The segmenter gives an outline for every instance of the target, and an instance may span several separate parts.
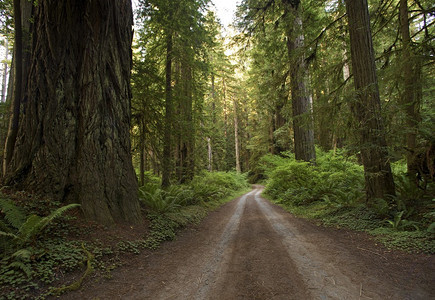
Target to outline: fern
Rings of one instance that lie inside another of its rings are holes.
[[[18,230],[24,222],[26,218],[25,214],[22,208],[19,207],[15,205],[12,201],[4,199],[0,199],[0,208],[1,212],[5,215],[4,219],[13,227]]]
[[[12,231],[6,223],[2,220],[0,220],[0,231],[3,232],[10,232]]]
[[[80,204],[71,204],[59,208],[51,213],[49,216],[44,217],[40,217],[32,214],[22,226],[19,231],[19,237],[23,245],[29,241],[34,237],[40,233],[41,233],[44,228],[51,223],[54,219],[59,217],[65,212],[70,209],[75,208],[80,206]]]
[[[8,266],[9,269],[15,269],[23,271],[26,275],[27,277],[31,278],[32,276],[32,271],[30,267],[26,264],[23,262],[19,261],[15,261],[11,263]]]
[[[20,228],[17,236],[20,241],[20,244],[24,244],[28,241],[29,241],[32,236],[36,235],[36,234],[39,230],[42,217],[35,215],[30,215],[27,219],[26,221]]]
[[[11,238],[14,242],[16,246],[20,247],[26,244],[39,234],[41,233],[44,228],[48,225],[56,218],[62,215],[66,211],[73,208],[81,206],[78,204],[71,204],[66,206],[61,207],[54,211],[48,216],[42,217],[35,215],[30,215],[25,222],[23,222],[19,227],[17,233],[8,232],[0,231],[0,236]]]

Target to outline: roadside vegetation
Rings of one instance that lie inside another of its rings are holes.
[[[431,182],[425,182],[423,178],[418,182],[406,174],[406,163],[402,161],[393,162],[393,170],[397,191],[396,195],[369,202],[365,199],[363,170],[356,157],[347,155],[344,151],[330,152],[317,151],[317,164],[313,165],[295,160],[293,154],[288,153],[281,156],[267,154],[261,158],[251,174],[251,180],[263,182],[266,186],[264,195],[296,215],[320,221],[324,225],[367,232],[388,247],[414,252],[435,253],[435,216],[434,212],[435,204],[435,184]]]
[[[235,197],[244,193],[249,189],[245,176],[234,172],[206,172],[194,178],[190,184],[175,185],[163,190],[159,178],[147,173],[147,184],[139,189],[142,210],[146,216],[142,225],[138,225],[133,236],[128,232],[134,229],[130,226],[116,230],[116,237],[111,233],[111,229],[95,223],[83,220],[77,205],[73,204],[65,206],[24,193],[8,193],[5,189],[0,196],[0,299],[42,299],[49,295],[59,295],[70,290],[78,289],[83,281],[92,274],[94,279],[111,278],[111,271],[120,266],[128,255],[138,254],[142,251],[157,249],[162,242],[174,239],[178,230],[193,224],[197,224],[212,210]]]

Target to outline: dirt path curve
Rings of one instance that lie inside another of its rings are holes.
[[[424,255],[414,256],[396,252],[391,252],[377,246],[365,234],[319,227],[305,220],[299,219],[260,197],[262,187],[257,186],[251,192],[225,205],[211,214],[196,228],[184,231],[175,241],[166,243],[156,252],[150,252],[134,257],[130,263],[116,270],[113,278],[99,284],[93,282],[81,290],[65,296],[66,299],[336,299],[435,299],[434,279],[435,269],[433,256]]]

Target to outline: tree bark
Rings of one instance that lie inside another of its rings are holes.
[[[61,1],[39,0],[34,16],[33,37],[27,93],[29,99],[25,102],[18,140],[6,178],[8,184],[15,184],[20,188],[64,202],[79,202],[86,217],[101,223],[108,224],[121,221],[140,222],[140,210],[137,195],[137,181],[131,161],[129,129],[130,125],[130,87],[132,27],[133,22],[131,2],[127,0],[113,1],[98,0],[92,1]]]
[[[172,38],[172,34],[168,32],[166,43],[166,63],[165,72],[166,76],[165,95],[165,123],[163,143],[162,174],[162,187],[168,187],[170,184],[170,177],[172,168],[171,165],[171,145],[172,137],[171,139],[172,123],[172,61],[172,49],[173,43]]]
[[[27,97],[26,91],[27,87],[27,80],[30,66],[31,38],[30,32],[31,28],[32,11],[33,5],[31,1],[23,0],[14,0],[14,14],[15,38],[14,51],[12,65],[13,70],[11,71],[10,82],[8,89],[8,98],[13,100],[10,103],[10,115],[7,136],[4,144],[3,163],[3,174],[5,174],[8,166],[12,158],[18,133],[20,120],[20,114],[22,106],[22,103]]]
[[[416,176],[415,175],[418,171],[414,162],[415,157],[416,141],[418,126],[420,119],[419,109],[421,100],[421,90],[422,88],[420,75],[421,73],[421,67],[419,62],[413,53],[409,28],[408,9],[407,0],[400,0],[399,14],[400,24],[400,30],[402,38],[402,65],[403,91],[401,98],[403,108],[406,118],[406,137],[407,159],[407,164],[408,174]]]
[[[377,198],[384,198],[388,195],[395,195],[395,187],[388,157],[388,153],[382,116],[381,115],[381,106],[374,57],[374,53],[370,28],[367,0],[347,0],[346,5],[349,27],[352,65],[356,92],[356,97],[351,103],[351,107],[353,114],[358,122],[358,127],[360,138],[361,156],[365,174],[366,195],[367,201],[371,201]]]
[[[304,50],[304,37],[302,29],[302,20],[299,5],[300,1],[282,0],[289,19],[288,26],[286,34],[287,38],[287,47],[290,60],[290,77],[293,121],[295,152],[295,159],[315,163],[316,157],[315,153],[312,108],[308,88],[308,72],[303,52]]]
[[[5,174],[12,158],[18,133],[19,125],[21,103],[23,84],[23,32],[22,28],[21,5],[20,0],[14,0],[14,27],[15,43],[14,47],[15,51],[14,55],[15,61],[15,77],[13,78],[14,82],[14,97],[10,107],[11,113],[4,151],[3,164],[3,174]]]

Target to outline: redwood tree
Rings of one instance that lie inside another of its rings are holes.
[[[67,1],[39,0],[35,8],[29,71],[28,78],[27,96],[23,104],[23,112],[14,153],[6,175],[6,183],[15,185],[20,188],[65,202],[81,202],[85,217],[107,224],[121,221],[138,222],[141,216],[137,196],[137,182],[131,161],[129,131],[130,121],[130,83],[132,28],[132,9],[130,0],[109,1],[105,0],[87,1],[83,0]]]
[[[373,44],[371,34],[367,0],[346,0],[346,9],[348,17],[351,51],[351,57],[356,94],[355,98],[351,103],[352,112],[358,121],[361,156],[364,168],[367,200],[372,200],[376,198],[383,198],[388,195],[394,195],[395,193],[393,178],[388,157],[388,153],[382,116],[379,91],[376,73]]]
[[[295,159],[315,163],[316,157],[315,153],[313,124],[312,113],[312,105],[309,92],[308,75],[308,69],[305,61],[304,48],[304,38],[302,24],[300,1],[283,0],[284,7],[288,20],[286,32],[288,53],[290,60],[290,79],[292,106],[295,154]]]

